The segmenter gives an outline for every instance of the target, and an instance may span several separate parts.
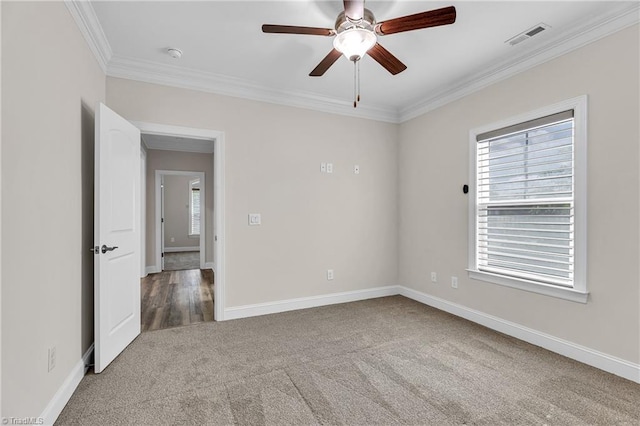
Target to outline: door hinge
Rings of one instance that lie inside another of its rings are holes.
[[[161,253],[161,257],[164,257],[164,253]]]
[[[164,223],[164,218],[161,218],[161,223]]]

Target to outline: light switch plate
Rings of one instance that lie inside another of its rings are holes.
[[[360,169],[359,165],[354,165],[354,174],[358,174],[360,173]]]
[[[261,225],[261,214],[249,214],[248,217],[248,221],[250,226],[254,226]]]

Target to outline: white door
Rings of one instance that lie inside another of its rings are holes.
[[[95,128],[95,198],[94,248],[95,282],[95,372],[100,373],[140,333],[140,223],[140,133],[138,129],[101,103],[97,108]]]

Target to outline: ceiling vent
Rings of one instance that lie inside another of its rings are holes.
[[[543,23],[541,23],[511,38],[505,42],[513,46],[522,42],[552,27],[548,25]]]

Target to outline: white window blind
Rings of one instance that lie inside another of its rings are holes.
[[[476,268],[481,271],[558,286],[573,288],[574,284],[574,127],[573,109],[482,134],[477,135],[476,194]]]
[[[201,218],[200,205],[200,189],[191,186],[190,191],[190,229],[189,231],[190,235],[200,235],[200,222]]]

